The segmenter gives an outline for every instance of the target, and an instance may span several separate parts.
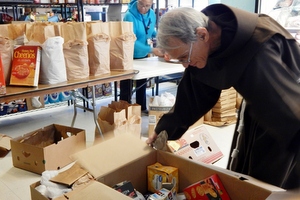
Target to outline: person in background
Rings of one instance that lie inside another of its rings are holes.
[[[137,38],[134,45],[134,59],[139,59],[143,58],[148,57],[148,54],[152,53],[157,56],[164,56],[160,49],[152,47],[152,39],[156,37],[156,32],[155,28],[156,24],[156,16],[154,12],[151,8],[154,0],[133,0],[128,4],[128,9],[125,14],[123,21],[133,22],[133,30]],[[136,80],[136,103],[140,105],[143,112],[147,113],[146,98],[146,93],[147,79],[142,79],[140,80]],[[132,80],[124,80],[120,82],[120,100],[125,100],[131,103],[132,89]]]
[[[169,141],[179,139],[190,126],[209,111],[217,102],[223,89],[234,87],[237,92],[242,95],[244,99],[240,109],[231,149],[232,153],[228,163],[228,169],[251,176],[265,182],[287,189],[300,188],[300,50],[297,43],[290,33],[269,16],[262,14],[255,14],[222,4],[212,4],[200,12],[190,8],[181,7],[167,12],[160,20],[157,37],[158,46],[168,54],[171,59],[178,59],[186,69],[177,90],[176,100],[174,106],[169,113],[163,115],[156,126],[155,131],[146,142],[152,146],[159,134],[167,132]]]

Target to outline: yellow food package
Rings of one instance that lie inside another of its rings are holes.
[[[159,163],[156,163],[147,167],[148,183],[148,191],[152,192],[154,193],[159,191],[163,186],[163,184],[169,183],[173,184],[175,191],[178,192],[178,168],[170,166],[163,166],[163,165]]]

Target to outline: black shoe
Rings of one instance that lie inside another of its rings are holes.
[[[141,113],[145,115],[148,115],[149,113],[150,112],[146,109],[144,110],[142,110]]]

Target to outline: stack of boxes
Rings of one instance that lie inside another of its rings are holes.
[[[205,121],[210,122],[217,122],[226,123],[235,122],[236,120],[236,109],[237,93],[235,89],[234,88],[230,88],[222,91],[219,99],[215,105],[205,116]]]

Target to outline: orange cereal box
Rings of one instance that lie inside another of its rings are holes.
[[[10,80],[10,85],[32,86],[38,86],[40,68],[41,52],[41,47],[37,46],[20,46],[16,48],[15,47],[13,55],[12,68]]]
[[[184,193],[186,197],[187,200],[213,200],[211,199],[218,200],[230,200],[230,198],[222,183],[217,174],[215,174],[211,176],[196,183],[191,185],[184,189]]]
[[[0,54],[0,95],[2,94],[6,94],[6,86],[4,72],[2,61],[2,58]]]

